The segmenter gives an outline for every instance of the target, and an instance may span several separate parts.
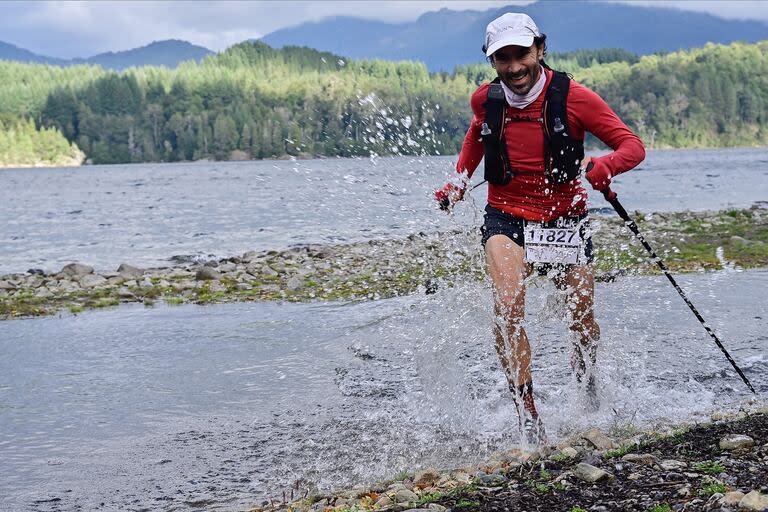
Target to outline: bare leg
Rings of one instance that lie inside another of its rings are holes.
[[[489,274],[493,283],[495,316],[494,329],[497,351],[511,388],[523,385],[531,380],[530,365],[531,356],[529,343],[522,323],[524,318],[525,292],[524,280],[528,272],[527,265],[524,260],[524,250],[504,235],[494,235],[487,242],[485,248]]]
[[[525,330],[522,325],[525,312],[525,279],[531,272],[530,266],[525,262],[523,249],[508,237],[503,235],[493,235],[486,243],[485,247],[489,274],[493,283],[495,320],[494,324],[495,346],[506,375],[510,389],[514,395],[521,425],[524,429],[529,444],[543,444],[546,440],[543,425],[538,417],[533,398],[531,371],[531,350]]]
[[[593,268],[588,265],[571,267],[566,270],[565,275],[554,280],[557,287],[566,292],[567,302],[570,315],[570,329],[574,334],[575,339],[571,361],[572,366],[578,381],[586,386],[588,405],[593,409],[599,408],[594,372],[597,355],[597,345],[600,335],[600,329],[594,317],[594,279]]]

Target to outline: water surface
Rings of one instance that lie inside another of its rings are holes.
[[[316,487],[325,490],[390,477],[402,469],[460,466],[488,458],[493,452],[517,446],[516,417],[491,341],[490,292],[486,283],[466,282],[429,296],[417,295],[373,302],[296,304],[262,303],[148,308],[128,306],[78,315],[3,322],[0,343],[0,504],[1,510],[239,510],[276,497],[297,482],[301,493]],[[700,418],[712,410],[735,408],[749,393],[665,278],[637,277],[597,286],[598,316],[604,335],[601,344],[602,409],[594,414],[585,413],[568,371],[569,342],[552,286],[539,280],[529,286],[527,325],[534,349],[535,385],[550,436],[557,439],[581,428],[631,423],[639,427]],[[768,319],[765,308],[768,271],[725,272],[680,276],[680,281],[762,396],[768,391]]]
[[[461,225],[480,225],[487,187],[482,184],[451,218],[437,211],[432,192],[445,183],[455,164],[455,157],[396,158],[116,165],[60,169],[0,170],[0,274],[38,268],[56,272],[68,262],[82,261],[102,270],[114,270],[122,261],[141,266],[167,266],[174,255],[189,258],[225,257],[251,250],[279,249],[298,244],[347,242],[449,229]],[[719,209],[727,207],[748,207],[759,201],[768,201],[768,149],[649,151],[647,159],[637,169],[616,178],[614,187],[628,211],[639,210],[644,212]],[[590,207],[610,214],[601,195],[591,195]],[[472,183],[481,182],[482,165]]]

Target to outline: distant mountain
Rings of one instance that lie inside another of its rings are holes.
[[[484,59],[481,49],[485,27],[488,22],[506,12],[527,12],[548,37],[547,41],[550,52],[564,52],[578,49],[621,48],[641,55],[662,51],[672,51],[702,46],[708,42],[725,43],[768,39],[768,24],[755,21],[726,20],[709,14],[659,7],[651,7],[590,1],[542,0],[526,6],[514,5],[482,11],[455,11],[447,9],[426,13],[413,22],[393,24],[348,17],[336,17],[279,30],[266,35],[261,40],[274,47],[293,45],[306,46],[358,59],[413,60],[424,61],[431,70],[450,70],[457,64],[476,63]]]
[[[153,65],[161,65],[173,68],[181,62],[190,60],[199,61],[205,57],[214,54],[211,50],[180,40],[166,40],[164,41],[157,41],[145,46],[125,51],[102,53],[89,58],[82,59],[80,58],[67,60],[41,56],[7,43],[0,42],[0,59],[27,62],[55,64],[63,66],[81,64],[92,64],[115,70],[121,70],[132,66]]]
[[[199,61],[215,52],[182,40],[166,40],[164,41],[157,41],[145,46],[121,52],[110,52],[99,54],[84,60],[84,63],[99,65],[106,68],[120,70],[133,66],[150,65],[175,67],[181,62],[190,60]]]
[[[50,57],[42,56],[25,49],[20,48],[14,45],[0,41],[0,60],[10,60],[23,62],[44,63],[64,65],[67,61]]]

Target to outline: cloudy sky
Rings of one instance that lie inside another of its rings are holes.
[[[206,2],[184,1],[0,1],[0,40],[43,55],[65,58],[89,56],[106,51],[118,51],[144,45],[154,40],[181,39],[219,51],[242,40],[260,37],[278,29],[335,15],[343,15],[397,22],[413,20],[425,12],[447,7],[453,10],[481,10],[508,5],[526,5],[531,1],[454,0],[450,1],[232,1]],[[624,0],[629,3],[707,12],[721,17],[757,20],[768,23],[768,0],[738,0],[724,1],[702,0]]]

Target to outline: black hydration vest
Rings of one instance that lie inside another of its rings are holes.
[[[583,139],[576,139],[570,135],[567,117],[567,97],[571,79],[567,74],[559,71],[553,71],[552,79],[546,91],[541,118],[532,118],[528,116],[507,118],[506,113],[507,102],[498,76],[489,85],[485,106],[486,116],[481,132],[484,149],[485,169],[484,178],[490,183],[497,185],[506,185],[515,174],[510,164],[504,134],[504,128],[507,121],[542,122],[545,142],[544,149],[545,174],[550,182],[557,184],[567,183],[579,175],[581,162],[584,157]]]

